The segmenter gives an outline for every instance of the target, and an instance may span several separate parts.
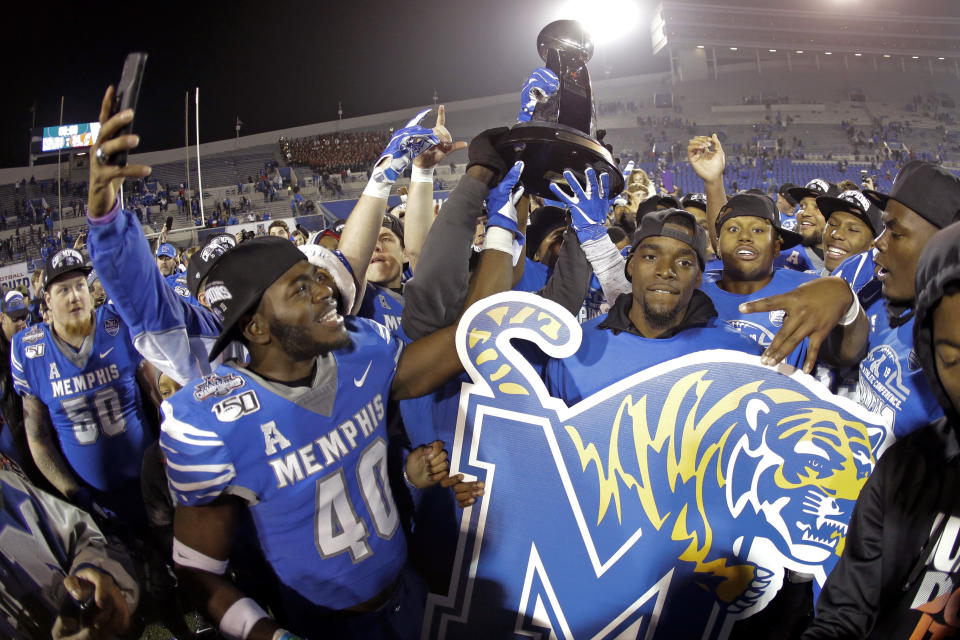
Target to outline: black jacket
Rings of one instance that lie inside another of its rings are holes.
[[[816,620],[803,636],[803,640],[826,638],[937,638],[952,635],[959,629],[960,599],[960,418],[938,377],[932,346],[931,316],[948,285],[960,283],[960,222],[940,231],[926,246],[916,273],[917,294],[914,330],[914,348],[932,389],[946,416],[898,441],[881,458],[857,500],[842,557],[829,576],[818,602]]]

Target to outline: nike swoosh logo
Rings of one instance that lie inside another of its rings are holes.
[[[114,347],[112,347],[106,351],[99,354],[101,359],[105,358],[108,355],[114,350]]]
[[[363,374],[359,379],[355,378],[353,381],[356,387],[362,387],[364,383],[372,365],[372,359],[368,364]]]

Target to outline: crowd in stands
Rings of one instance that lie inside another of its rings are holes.
[[[288,163],[308,166],[315,172],[328,175],[349,172],[362,172],[367,171],[389,139],[391,133],[382,131],[361,131],[357,132],[342,132],[290,139],[281,138],[280,142],[281,152]]]

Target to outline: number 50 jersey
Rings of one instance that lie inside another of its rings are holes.
[[[77,475],[85,482],[99,491],[126,490],[132,481],[139,485],[143,452],[154,438],[146,424],[136,372],[143,357],[134,349],[127,327],[111,305],[103,305],[95,312],[95,332],[77,353],[54,337],[53,329],[43,322],[15,334],[11,348],[11,370],[16,392],[34,396],[46,405],[65,458]]]
[[[163,405],[164,420],[160,441],[166,457],[169,483],[179,505],[194,506],[207,504],[221,494],[231,494],[247,501],[264,555],[284,585],[320,607],[341,609],[365,602],[385,589],[398,576],[406,557],[406,545],[387,477],[386,405],[401,347],[385,327],[367,319],[347,317],[345,321],[353,344],[319,359],[311,387],[291,387],[266,380],[233,362],[218,367],[213,374],[189,383]]]

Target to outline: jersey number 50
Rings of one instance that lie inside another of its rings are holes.
[[[80,444],[92,444],[98,439],[101,431],[108,437],[118,435],[124,431],[126,424],[122,409],[122,405],[117,392],[113,387],[105,387],[98,391],[91,397],[92,403],[92,409],[86,396],[78,396],[62,400],[62,407],[68,418],[73,425],[74,434]]]
[[[352,562],[356,563],[371,556],[372,550],[367,541],[369,534],[368,526],[358,515],[350,496],[344,469],[339,470],[317,481],[316,498],[315,540],[321,558],[327,558],[349,551]],[[356,466],[356,475],[361,495],[376,532],[382,539],[390,539],[395,533],[399,524],[399,518],[389,485],[387,474],[387,444],[382,438],[377,438],[362,453]]]

